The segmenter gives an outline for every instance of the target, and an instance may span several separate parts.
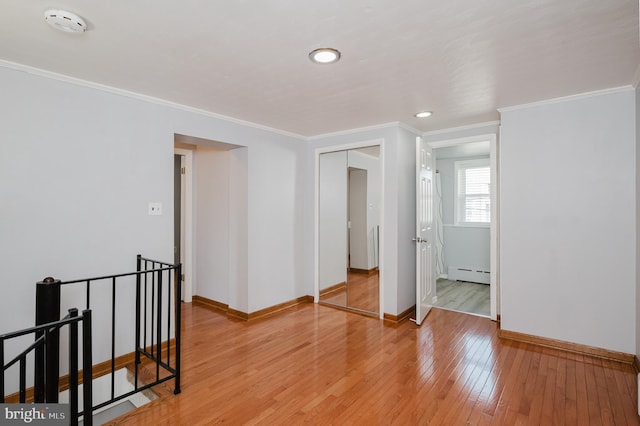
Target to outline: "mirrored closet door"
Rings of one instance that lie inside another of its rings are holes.
[[[379,258],[380,190],[381,186],[380,173],[379,146],[366,147],[320,154],[319,189],[319,279],[320,303],[341,307],[377,316],[379,312]]]

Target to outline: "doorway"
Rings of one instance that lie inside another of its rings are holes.
[[[212,305],[230,305],[243,311],[247,309],[247,300],[237,296],[242,288],[246,288],[247,252],[247,208],[248,189],[247,180],[248,148],[211,140],[176,134],[174,140],[174,155],[181,156],[181,191],[174,190],[174,202],[176,214],[174,229],[174,239],[183,265],[184,281],[184,301],[189,303],[193,299]],[[178,162],[174,156],[174,169]],[[176,177],[174,187],[179,184]]]
[[[434,149],[436,165],[434,200],[436,227],[435,237],[436,301],[433,306],[489,317],[496,320],[498,312],[498,278],[497,231],[498,227],[497,206],[498,201],[497,186],[497,148],[495,135],[484,135],[476,137],[429,143]]]

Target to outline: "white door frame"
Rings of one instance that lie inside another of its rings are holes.
[[[499,270],[499,248],[498,241],[500,224],[498,212],[499,200],[499,179],[498,156],[498,145],[496,133],[437,141],[427,142],[434,149],[459,145],[476,142],[490,142],[490,165],[492,178],[491,181],[491,215],[490,240],[490,318],[497,321],[499,302],[499,287],[500,283]]]
[[[185,169],[184,180],[184,191],[182,191],[181,204],[182,213],[181,218],[181,238],[184,242],[184,246],[180,250],[181,255],[182,271],[185,278],[183,284],[183,301],[187,303],[192,302],[193,284],[193,185],[193,151],[185,149],[174,148],[174,154],[183,156]]]
[[[314,202],[314,222],[315,226],[314,233],[314,303],[319,303],[319,253],[320,249],[319,244],[319,223],[320,193],[319,188],[320,184],[320,154],[379,145],[380,149],[380,225],[378,265],[379,271],[379,318],[384,320],[384,283],[383,276],[384,254],[384,185],[385,180],[384,175],[384,139],[377,139],[367,141],[324,147],[315,149],[315,178],[314,189],[315,193]]]

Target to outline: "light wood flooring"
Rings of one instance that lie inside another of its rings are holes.
[[[447,279],[438,279],[436,285],[437,302],[434,306],[457,311],[471,313],[486,316],[490,316],[490,286],[485,284],[456,281],[452,281]]]
[[[273,317],[249,322],[239,321],[201,307],[185,303],[184,314],[182,394],[166,396],[116,420],[113,424],[142,425],[207,425],[211,424],[284,425],[311,424],[328,425],[513,425],[520,424],[543,425],[614,425],[640,424],[636,409],[636,378],[633,366],[498,338],[497,324],[490,319],[433,308],[420,328],[410,321],[394,324],[315,304],[302,304]]]

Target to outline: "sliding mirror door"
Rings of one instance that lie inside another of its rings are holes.
[[[379,146],[368,147],[320,154],[319,189],[319,286],[321,303],[337,306],[375,315],[379,315],[379,235],[380,213],[380,173]]]

